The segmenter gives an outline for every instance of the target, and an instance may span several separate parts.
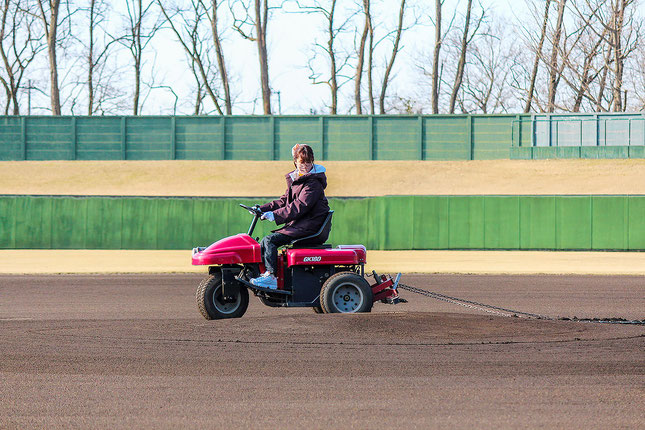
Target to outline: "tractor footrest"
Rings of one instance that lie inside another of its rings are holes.
[[[235,279],[239,282],[250,288],[254,290],[265,292],[272,293],[287,295],[292,295],[291,291],[282,290],[278,289],[273,289],[261,287],[254,285],[247,281],[243,279],[236,277]]]

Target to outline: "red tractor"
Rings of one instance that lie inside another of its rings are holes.
[[[329,212],[324,224],[316,234],[295,240],[279,251],[276,289],[261,288],[248,282],[265,271],[262,260],[260,243],[251,236],[262,213],[259,209],[239,204],[254,215],[247,234],[242,233],[222,239],[205,248],[193,248],[192,265],[209,265],[209,277],[203,280],[197,289],[196,298],[200,313],[207,319],[239,318],[247,311],[250,289],[266,306],[279,307],[312,307],[316,313],[341,313],[370,312],[374,302],[399,303],[397,290],[400,274],[394,280],[388,276],[380,276],[372,272],[375,281],[372,285],[365,277],[366,249],[363,245],[337,245],[324,244],[330,234],[333,211]]]

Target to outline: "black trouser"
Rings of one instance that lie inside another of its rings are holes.
[[[277,233],[272,233],[264,237],[261,242],[261,247],[263,259],[267,271],[271,272],[272,274],[277,275],[277,268],[278,248],[291,242],[294,238],[284,234],[275,232]]]

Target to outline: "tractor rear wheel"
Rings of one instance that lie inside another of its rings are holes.
[[[320,299],[322,310],[326,313],[347,313],[370,312],[373,304],[373,295],[369,283],[361,276],[353,272],[341,272],[331,276],[322,286]]]
[[[227,299],[222,295],[222,280],[221,273],[216,273],[203,280],[198,287],[196,294],[196,299],[198,308],[203,317],[208,320],[213,319],[238,318],[242,316],[247,310],[249,301],[249,296],[247,288],[241,285],[238,294],[234,297]]]

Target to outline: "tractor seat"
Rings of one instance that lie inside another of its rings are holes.
[[[295,239],[288,244],[292,248],[302,248],[323,249],[332,248],[332,244],[325,244],[324,242],[328,239],[332,225],[331,221],[334,211],[330,210],[327,215],[324,222],[318,232],[306,237]]]

